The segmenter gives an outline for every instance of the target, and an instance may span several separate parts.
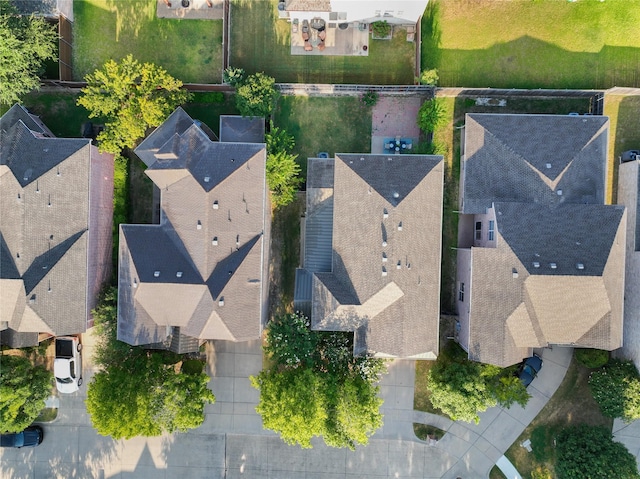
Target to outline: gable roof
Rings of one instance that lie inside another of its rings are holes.
[[[514,364],[527,355],[527,348],[561,344],[611,350],[619,347],[622,339],[622,278],[624,274],[624,237],[626,225],[625,209],[617,206],[566,204],[555,206],[515,203],[496,203],[497,248],[471,248],[470,329],[469,355],[471,359],[503,366]]]
[[[607,149],[609,118],[598,116],[481,114],[467,114],[465,125],[465,150],[462,165],[462,209],[464,213],[484,213],[494,201],[511,202],[533,202],[543,204],[578,203],[600,204],[604,202],[606,163],[603,159]]]
[[[0,289],[0,300],[3,304],[1,321],[6,321],[14,331],[27,333],[50,332],[58,335],[79,333],[86,330],[88,303],[87,285],[88,271],[89,179],[92,148],[88,139],[61,139],[50,137],[48,129],[21,106],[15,104],[0,120],[0,278],[4,286]]]
[[[266,153],[264,144],[213,142],[183,111],[172,114],[167,122],[154,131],[155,139],[147,139],[140,145],[142,157],[152,153],[154,157],[146,173],[161,190],[161,223],[157,225],[122,225],[120,236],[118,338],[131,344],[150,344],[164,341],[174,327],[179,327],[181,333],[201,339],[245,340],[259,338],[265,313],[267,280],[265,276],[268,246],[268,228],[269,214],[265,176]],[[185,125],[188,118],[192,125]],[[166,142],[160,145],[159,138]]]
[[[227,142],[252,143],[265,143],[265,121],[263,117],[244,117],[236,115],[220,115],[220,142]]]
[[[438,350],[438,339],[443,166],[442,157],[415,155],[399,155],[337,154],[333,166],[332,211],[332,259],[330,272],[316,271],[313,278],[312,327],[318,329],[355,331],[356,353],[395,357],[435,357]],[[323,167],[309,170],[323,175],[329,170]],[[307,229],[305,243],[313,241]],[[308,183],[315,185],[318,179],[310,178]]]

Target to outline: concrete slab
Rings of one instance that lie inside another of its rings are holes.
[[[248,354],[235,354],[235,377],[246,378],[252,375],[257,375],[262,369],[262,355]]]
[[[238,377],[233,379],[233,397],[235,402],[243,402],[247,403],[258,404],[260,397],[259,390],[255,389],[251,384],[249,379],[247,378]]]
[[[234,378],[230,377],[216,377],[211,380],[211,388],[216,398],[216,402],[233,402],[234,398]]]
[[[431,425],[443,430],[447,431],[455,422],[448,418],[434,414],[424,412],[420,411],[413,411],[413,422],[423,424]]]
[[[265,460],[269,455],[268,441],[247,441],[246,435],[227,434],[226,450],[227,464],[239,469],[242,473],[246,469],[250,469],[256,471],[268,470],[268,464]]]
[[[434,447],[447,452],[450,455],[456,458],[460,458],[464,456],[469,450],[472,446],[473,443],[467,442],[460,438],[447,433],[442,437]]]
[[[227,476],[224,468],[220,469],[216,469],[201,467],[173,467],[171,466],[166,469],[165,474],[168,479],[225,479]]]
[[[529,387],[530,390],[534,388],[550,399],[551,397],[561,383],[566,373],[566,366],[555,361],[555,359],[561,360],[565,357],[557,353],[556,354],[554,349],[553,360],[547,360],[545,355],[543,366],[539,374],[533,381]],[[564,350],[564,348],[556,348],[559,349]]]
[[[298,446],[290,446],[286,444],[278,437],[269,437],[267,441],[268,447],[268,460],[267,467],[269,472],[273,473],[278,472],[277,477],[283,477],[279,472],[286,471],[304,473],[306,467],[303,449]]]
[[[474,448],[489,458],[491,461],[496,462],[503,454],[503,452],[499,450],[495,447],[487,440],[481,437],[474,443],[473,448]]]
[[[225,436],[222,434],[208,434],[204,435],[200,434],[189,433],[187,434],[175,434],[170,438],[166,438],[164,442],[164,447],[165,465],[185,467],[207,467],[213,470],[225,468]]]
[[[550,399],[537,389],[535,387],[529,386],[528,391],[531,396],[525,408],[523,408],[517,404],[512,405],[509,409],[504,409],[505,412],[514,418],[525,427],[535,418]]]
[[[388,452],[388,466],[387,475],[393,477],[423,477],[425,468],[424,459],[424,451],[427,446],[421,443],[408,441],[394,441],[389,443]]]
[[[326,447],[322,440],[318,439],[313,441],[314,448],[306,451],[305,452],[306,465],[305,463],[306,477],[309,477],[309,474],[315,475],[321,471],[323,474],[332,475],[340,475],[344,477],[346,460],[348,449],[341,449]]]
[[[253,414],[251,415],[236,415],[232,416],[232,426],[229,430],[237,433],[254,434],[269,434],[269,431],[265,431],[263,425],[261,417],[257,414]]]
[[[455,422],[448,428],[448,433],[460,438],[469,443],[473,443],[479,438],[479,434],[478,434],[462,422]]]
[[[365,477],[373,476],[383,471],[386,473],[388,461],[388,442],[379,440],[370,440],[369,444],[365,447],[361,446],[357,447],[355,451],[349,451],[346,455],[346,471],[347,475],[352,474],[360,474]]]
[[[48,438],[49,427],[44,426],[44,433],[48,440],[44,440],[35,450],[34,456],[30,456],[37,462],[58,463],[77,463],[79,459],[78,452],[78,443],[79,439],[78,435],[79,427],[63,425],[56,427],[56,435],[60,440],[51,440],[54,438]]]
[[[524,426],[517,420],[505,412],[502,412],[489,428],[482,434],[482,437],[504,453],[518,437],[524,429]]]

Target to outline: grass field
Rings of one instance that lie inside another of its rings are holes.
[[[605,94],[604,114],[610,117],[610,142],[608,164],[607,190],[609,194],[607,199],[609,203],[617,203],[617,185],[618,167],[619,163],[618,159],[622,152],[631,149],[640,149],[640,96],[623,96],[612,94],[613,95]]]
[[[293,153],[298,155],[298,161],[306,178],[306,161],[308,157],[315,157],[318,152],[325,151],[332,157],[336,152],[349,153],[366,153],[371,151],[371,108],[364,105],[357,97],[321,97],[284,96],[279,99],[274,116],[274,125],[283,128],[295,137],[296,144]]]
[[[170,74],[186,83],[220,83],[222,67],[222,20],[196,20],[160,19],[156,17],[156,0],[84,0],[74,2],[74,31],[73,64],[74,78],[80,80],[87,74],[98,68],[109,59],[119,60],[130,53],[140,62],[152,62],[165,68]]]
[[[431,0],[422,21],[422,69],[438,68],[441,86],[599,89],[614,86],[640,86],[640,35],[636,34],[640,20],[640,0],[618,0],[602,2],[598,0],[582,0],[575,2],[552,0],[520,0],[504,1],[482,0]]]
[[[23,104],[32,113],[38,115],[52,132],[52,133],[58,137],[74,138],[81,137],[81,129],[82,123],[89,121],[88,112],[82,107],[76,106],[76,102],[80,92],[78,91],[71,92],[42,90],[44,91],[30,93],[23,98]]]
[[[233,0],[231,11],[230,66],[243,68],[249,73],[262,71],[275,78],[277,82],[371,84],[414,84],[415,44],[406,41],[406,31],[400,30],[392,40],[370,40],[368,57],[338,56],[291,56],[290,51],[290,22],[277,19],[276,0],[251,1],[247,0]]]
[[[554,437],[565,426],[581,424],[600,425],[611,430],[613,420],[602,415],[598,406],[591,394],[588,384],[588,378],[591,370],[579,364],[574,357],[563,381],[554,395],[534,420],[508,450],[506,455],[523,477],[528,478],[536,467],[543,466],[552,471],[555,459]],[[527,439],[531,439],[533,452],[529,453],[519,444]]]

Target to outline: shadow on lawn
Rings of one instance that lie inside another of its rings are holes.
[[[618,180],[619,158],[624,151],[640,148],[640,114],[640,96],[626,96],[620,101],[618,106],[615,135],[615,143],[613,146],[613,158],[609,165],[612,169],[613,179],[612,192],[612,204],[617,204],[617,186]]]
[[[125,1],[119,0],[107,0],[107,6],[116,13],[116,42],[122,37],[120,36],[137,38],[145,24],[154,20],[156,13],[156,3],[145,0],[129,0]]]

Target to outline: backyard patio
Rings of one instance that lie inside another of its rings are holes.
[[[157,18],[182,19],[200,19],[219,20],[223,19],[224,7],[224,0],[157,0]]]
[[[323,20],[319,28],[315,28],[312,19],[305,33],[305,20],[300,21],[297,17],[291,21],[291,55],[313,55],[336,56],[368,56],[369,44],[368,24],[352,23],[342,23],[330,22],[325,24]]]

